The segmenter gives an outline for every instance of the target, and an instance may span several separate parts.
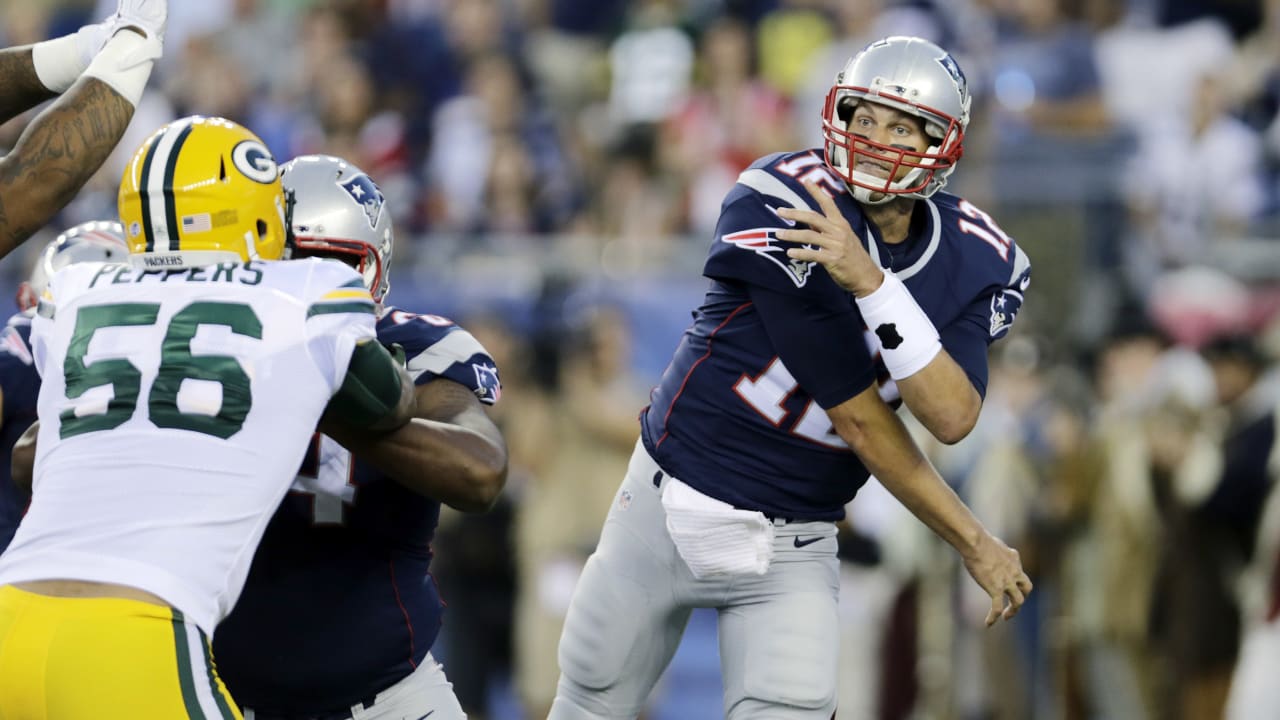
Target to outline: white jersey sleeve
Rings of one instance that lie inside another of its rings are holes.
[[[376,306],[361,277],[350,268],[338,262],[318,259],[295,261],[314,264],[308,288],[309,302],[306,313],[308,347],[317,366],[330,377],[333,393],[340,387],[344,378],[354,349],[357,344],[376,339]]]

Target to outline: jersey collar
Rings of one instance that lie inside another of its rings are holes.
[[[941,224],[939,211],[935,203],[927,198],[920,200],[925,203],[929,211],[925,232],[928,236],[928,240],[918,257],[908,267],[893,272],[901,280],[905,280],[922,271],[937,251],[940,245],[941,235]],[[887,269],[887,263],[880,248],[880,240],[871,223],[864,220],[864,237],[868,253],[876,264],[882,268]]]

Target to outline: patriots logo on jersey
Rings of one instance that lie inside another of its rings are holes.
[[[340,185],[355,201],[363,207],[367,219],[371,228],[376,228],[384,203],[384,197],[374,182],[367,175],[360,173]]]
[[[752,251],[770,261],[782,269],[797,287],[803,287],[811,275],[814,262],[794,260],[786,256],[787,242],[775,237],[780,228],[755,228],[727,234],[721,237],[721,241],[731,244],[741,249]]]
[[[473,363],[472,367],[475,373],[476,383],[475,393],[480,400],[489,404],[496,403],[501,397],[501,384],[496,366],[488,364]]]
[[[999,336],[1008,330],[1014,323],[1017,311],[1022,303],[1022,299],[1018,293],[1010,289],[1006,289],[992,297],[990,309],[990,335],[994,338]]]
[[[31,353],[26,343],[16,329],[12,327],[6,327],[3,332],[3,337],[0,341],[0,350],[16,357],[26,365],[32,365],[34,361]]]
[[[1030,267],[1023,270],[1018,279],[993,296],[990,305],[990,323],[989,330],[992,338],[998,338],[1008,331],[1014,322],[1024,300],[1024,294],[1030,284]]]

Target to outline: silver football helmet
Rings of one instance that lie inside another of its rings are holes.
[[[75,226],[65,231],[49,242],[40,254],[28,280],[20,284],[17,295],[17,304],[24,311],[35,307],[53,274],[66,266],[80,262],[127,262],[129,251],[122,225],[114,221],[90,221]]]
[[[315,256],[334,258],[350,264],[359,271],[375,301],[381,304],[389,289],[389,269],[394,241],[391,216],[380,189],[364,171],[341,158],[325,155],[309,155],[296,158],[282,166],[281,179],[291,211],[292,258]]]
[[[928,197],[943,187],[962,154],[962,142],[969,119],[971,99],[964,74],[952,56],[932,42],[917,37],[893,36],[873,42],[852,58],[840,72],[828,94],[823,111],[824,154],[828,166],[847,183],[857,200],[878,205],[897,196]],[[932,145],[922,152],[874,142],[849,131],[848,126],[856,105],[865,99],[921,118]],[[893,164],[887,178],[856,171],[858,154],[877,162]],[[894,181],[900,168],[910,169],[901,179]]]

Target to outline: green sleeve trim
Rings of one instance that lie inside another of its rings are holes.
[[[310,318],[318,315],[344,313],[360,313],[375,314],[375,307],[372,302],[358,301],[345,301],[330,303],[315,303],[308,309],[306,317]]]
[[[342,422],[352,427],[368,427],[376,424],[396,409],[400,401],[402,374],[391,354],[378,342],[370,341],[356,345],[342,385],[330,401],[328,409]]]

